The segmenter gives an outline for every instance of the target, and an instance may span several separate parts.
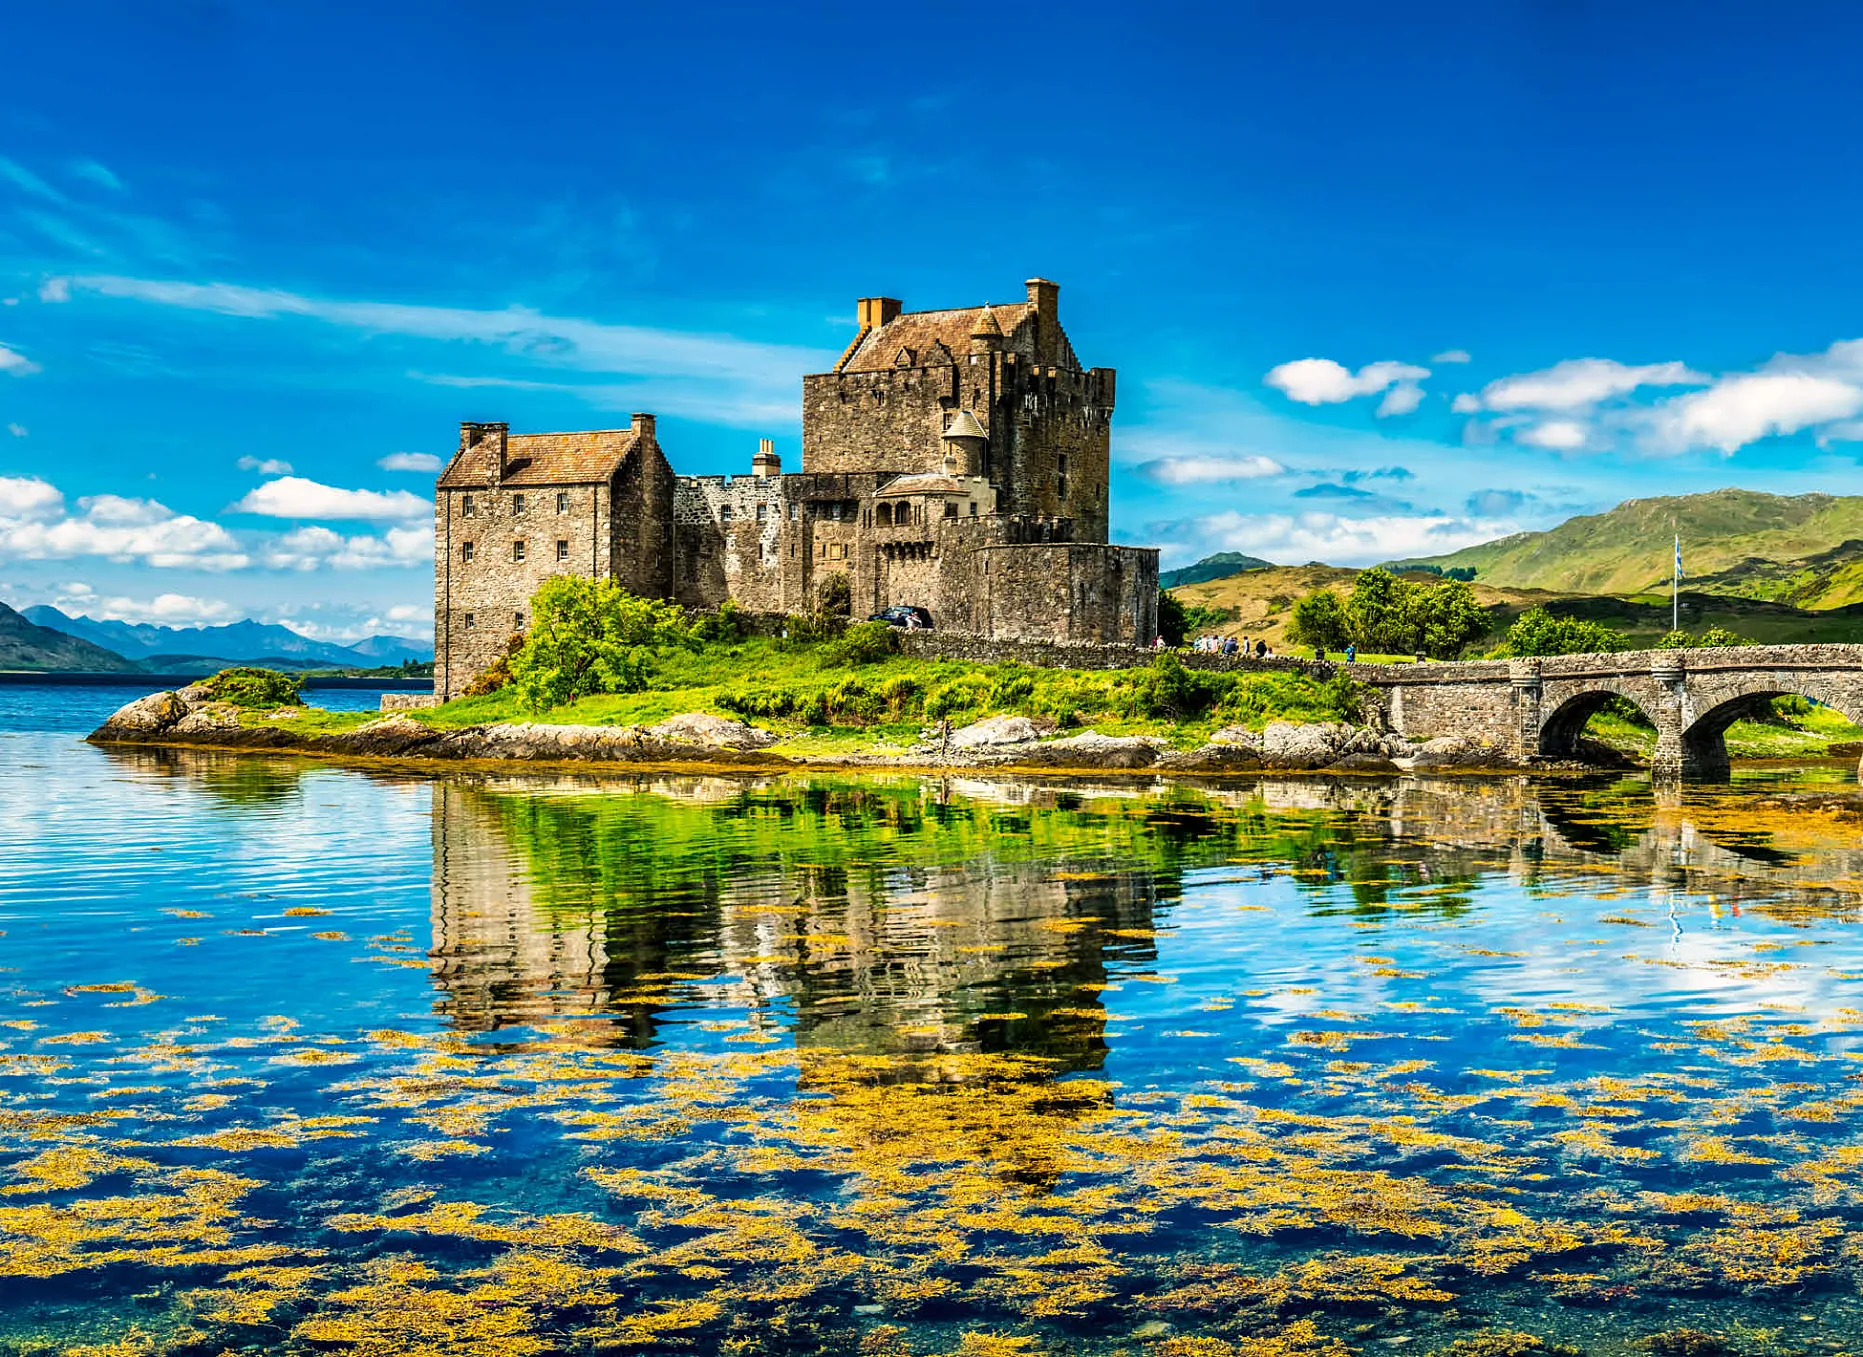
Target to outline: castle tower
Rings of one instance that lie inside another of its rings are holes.
[[[943,468],[947,475],[971,477],[980,475],[985,451],[988,445],[988,436],[974,415],[969,410],[960,410],[942,434]]]

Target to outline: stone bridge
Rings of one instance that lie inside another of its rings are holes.
[[[1726,779],[1730,766],[1723,738],[1726,728],[1768,698],[1796,694],[1823,704],[1863,726],[1863,645],[1809,644],[1585,654],[1497,661],[1349,666],[1349,674],[1377,691],[1392,729],[1413,739],[1464,734],[1499,744],[1523,759],[1571,757],[1588,719],[1613,698],[1624,698],[1641,710],[1659,733],[1652,767],[1658,775],[1704,780]]]

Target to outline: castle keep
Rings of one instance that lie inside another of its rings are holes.
[[[526,626],[528,602],[543,580],[560,572],[612,578],[632,592],[708,608],[730,599],[749,612],[810,612],[830,577],[844,577],[856,619],[895,603],[925,607],[940,629],[1009,639],[1149,643],[1157,628],[1158,552],[1107,544],[1110,426],[1115,400],[1114,370],[1082,368],[1059,321],[1057,284],[1036,278],[1022,303],[910,313],[891,297],[859,300],[857,334],[831,371],[803,378],[802,469],[785,474],[769,440],[763,440],[746,476],[677,476],[659,446],[653,415],[636,414],[628,429],[514,436],[503,423],[468,423],[437,485],[435,565],[436,692],[453,698]]]

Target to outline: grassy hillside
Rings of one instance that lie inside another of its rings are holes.
[[[1189,566],[1163,572],[1160,577],[1161,588],[1169,589],[1187,584],[1198,583],[1223,577],[1247,570],[1272,566],[1268,561],[1236,552],[1221,552],[1206,557]]]
[[[1313,565],[1262,569],[1172,590],[1187,607],[1200,607],[1227,614],[1214,631],[1263,638],[1280,650],[1295,599],[1316,588],[1329,587],[1345,595],[1359,572],[1345,568]],[[1686,589],[1681,596],[1681,626],[1695,632],[1719,626],[1760,642],[1863,642],[1863,603],[1813,611],[1763,599],[1716,595]],[[1623,598],[1549,590],[1493,587],[1479,575],[1472,586],[1480,603],[1491,612],[1496,637],[1525,609],[1542,605],[1555,612],[1592,619],[1632,636],[1633,641],[1652,644],[1670,629],[1670,602],[1666,594]],[[1417,572],[1410,578],[1433,583],[1437,577]]]
[[[136,666],[120,655],[84,640],[33,624],[7,605],[0,603],[0,670],[112,672],[136,672]]]
[[[1852,571],[1833,589],[1807,588],[1819,573],[1800,564],[1836,554],[1825,574],[1863,558],[1863,497],[1808,495],[1785,497],[1735,488],[1700,494],[1627,501],[1604,514],[1576,517],[1549,531],[1519,534],[1441,556],[1396,563],[1475,568],[1477,582],[1505,589],[1547,589],[1567,593],[1632,595],[1665,587],[1670,579],[1674,533],[1681,533],[1687,584],[1700,591],[1792,600],[1761,580],[1796,584],[1800,605],[1827,607],[1863,600],[1863,570]]]

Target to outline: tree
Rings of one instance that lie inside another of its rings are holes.
[[[1158,602],[1158,633],[1169,647],[1183,645],[1189,625],[1187,611],[1181,601],[1168,591],[1160,590]]]
[[[1309,645],[1320,651],[1344,648],[1349,641],[1346,609],[1336,593],[1329,589],[1317,589],[1296,601],[1286,635],[1293,644]]]
[[[1490,616],[1477,600],[1472,588],[1466,581],[1449,578],[1431,587],[1412,587],[1403,600],[1403,610],[1412,632],[1412,647],[1435,658],[1450,659],[1459,655],[1465,646],[1487,634],[1491,627]]]
[[[510,662],[514,688],[530,710],[541,712],[596,693],[638,691],[645,686],[657,649],[685,643],[690,635],[682,610],[675,604],[637,597],[610,581],[560,575],[545,581],[531,602],[532,626],[526,641]]]
[[[1348,636],[1363,650],[1386,653],[1403,650],[1413,643],[1409,625],[1403,614],[1404,595],[1413,588],[1382,567],[1375,567],[1359,573],[1345,609]]]
[[[1499,656],[1540,656],[1621,651],[1629,648],[1628,639],[1621,633],[1590,620],[1550,613],[1543,606],[1524,611],[1513,623],[1495,654]]]
[[[1743,646],[1753,644],[1751,640],[1740,636],[1725,628],[1713,627],[1701,633],[1698,637],[1684,630],[1674,630],[1667,633],[1656,643],[1656,649],[1674,649]]]

